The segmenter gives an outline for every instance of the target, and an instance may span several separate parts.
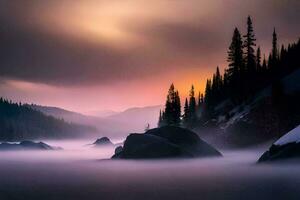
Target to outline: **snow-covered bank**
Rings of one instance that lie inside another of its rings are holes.
[[[300,125],[298,126],[283,136],[274,143],[274,145],[278,145],[280,146],[290,143],[299,143],[300,141]]]

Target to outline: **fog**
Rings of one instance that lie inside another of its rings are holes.
[[[256,161],[264,150],[260,149],[237,151],[222,151],[225,157],[221,158],[178,160],[161,160],[135,161],[109,160],[113,153],[113,148],[94,148],[89,144],[93,141],[45,141],[52,146],[61,146],[65,150],[49,151],[28,151],[0,152],[0,199],[79,199],[144,199],[272,199],[300,199],[299,185],[300,181],[300,172],[298,164],[273,165],[261,164],[257,165]]]

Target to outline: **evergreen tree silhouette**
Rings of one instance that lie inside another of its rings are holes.
[[[209,118],[211,115],[212,104],[211,103],[212,99],[211,90],[212,86],[211,81],[210,79],[207,79],[205,90],[204,104],[203,117],[205,118]]]
[[[189,96],[190,96],[189,103],[189,119],[191,123],[193,123],[197,120],[196,107],[196,103],[195,94],[194,87],[192,84],[191,88]]]
[[[247,23],[247,33],[248,34],[244,35],[245,41],[244,40],[245,53],[245,57],[246,69],[249,74],[250,72],[250,75],[254,74],[255,70],[255,64],[256,66],[255,57],[255,53],[254,46],[256,46],[255,41],[256,41],[254,33],[252,20],[250,16],[248,16]]]
[[[272,78],[273,80],[277,78],[279,76],[278,61],[279,58],[278,51],[277,36],[276,29],[274,28],[272,36],[272,51],[270,55],[269,62],[269,67],[272,71]]]
[[[258,71],[261,71],[261,52],[260,47],[257,48],[256,59],[256,67]]]
[[[181,105],[179,93],[177,90],[175,93],[174,109],[174,124],[178,126],[180,126],[181,120]]]
[[[181,110],[180,99],[178,91],[175,91],[175,88],[173,83],[172,83],[168,91],[167,100],[166,99],[165,109],[162,116],[162,123],[159,124],[166,125],[170,125],[179,126],[180,124],[181,118],[180,120],[181,114]]]
[[[221,101],[222,99],[222,90],[221,92],[223,85],[222,77],[220,73],[219,66],[218,68],[217,66],[216,71],[212,85],[212,92],[214,100],[213,105],[215,105]]]
[[[256,41],[254,33],[252,20],[250,16],[248,16],[247,21],[247,32],[245,36],[244,34],[245,42],[244,40],[245,55],[246,73],[241,76],[243,80],[242,87],[243,92],[243,96],[242,101],[246,100],[250,96],[254,95],[256,88],[258,87],[257,84],[256,67],[256,62],[254,46],[256,46],[255,41]]]
[[[245,70],[243,59],[243,44],[240,32],[237,28],[235,28],[230,46],[228,52],[228,56],[227,60],[229,64],[227,71],[227,79],[229,86],[229,91],[228,91],[230,98],[234,101],[239,101],[241,100],[241,96],[243,96],[243,86]]]
[[[262,70],[264,74],[267,70],[267,62],[264,54],[263,64],[262,65]]]
[[[272,58],[274,63],[276,63],[276,62],[278,58],[278,50],[277,39],[277,35],[276,30],[274,27],[272,38]]]
[[[188,100],[186,97],[184,107],[183,121],[183,125],[186,127],[188,127],[190,118],[190,114],[189,109]]]
[[[199,107],[201,104],[201,93],[199,91],[198,96],[198,101],[197,106]]]
[[[281,47],[279,59],[280,60],[282,61],[285,56],[286,52],[286,48],[285,50],[284,45],[281,46]]]
[[[255,44],[255,39],[251,17],[249,16],[247,20],[247,32],[244,43],[239,30],[235,27],[231,41],[227,54],[228,67],[224,69],[223,77],[218,66],[211,79],[207,79],[204,96],[199,92],[196,104],[194,86],[191,87],[189,99],[185,99],[184,110],[182,117],[182,124],[189,127],[193,126],[197,123],[204,123],[220,115],[220,110],[214,110],[216,106],[223,102],[228,102],[228,109],[231,109],[238,105],[243,105],[252,102],[252,97],[262,89],[267,87],[272,86],[272,105],[281,105],[282,88],[280,82],[282,78],[300,68],[300,38],[296,43],[290,44],[287,47],[281,46],[280,52],[278,51],[277,36],[275,28],[272,37],[272,50],[269,54],[268,60],[264,54],[262,59],[260,46],[255,52],[254,48]],[[172,84],[169,90],[164,111],[160,112],[159,124],[170,125],[180,125],[180,100],[179,95]],[[287,110],[280,107],[278,115],[282,114],[281,108]]]
[[[163,119],[164,121],[163,116],[161,109],[160,110],[159,114],[158,127],[162,127],[163,125]]]

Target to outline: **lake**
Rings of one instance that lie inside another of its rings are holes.
[[[118,160],[108,160],[113,153],[113,148],[93,148],[87,145],[89,141],[45,141],[49,144],[64,147],[62,151],[32,151],[0,152],[0,200],[21,199],[31,200],[38,199],[51,199],[55,200],[78,199],[86,200],[93,199],[107,199],[111,200],[116,199],[156,200],[171,199],[287,199],[300,199],[300,164],[294,163],[279,165],[254,164],[264,150],[260,149],[237,151],[222,151],[224,158],[173,160],[124,161]]]

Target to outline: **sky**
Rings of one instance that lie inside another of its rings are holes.
[[[226,60],[226,54],[234,28],[238,27],[244,34],[247,16],[252,15],[257,43],[266,54],[270,51],[273,30],[275,26],[280,44],[287,44],[298,40],[300,33],[300,2],[296,0],[202,0],[121,0],[79,0],[75,1],[66,0],[39,1],[35,0],[0,0],[0,95],[15,101],[62,107],[71,110],[86,113],[99,110],[123,110],[130,107],[137,107],[164,104],[166,95],[169,85],[173,82],[181,95],[186,97],[192,83],[198,91],[203,92],[206,80],[211,77],[217,65],[223,70],[227,65]]]

